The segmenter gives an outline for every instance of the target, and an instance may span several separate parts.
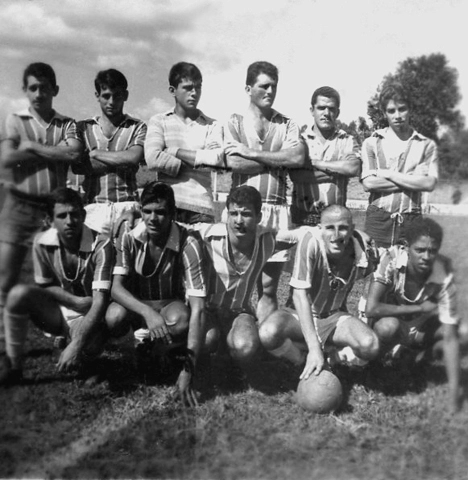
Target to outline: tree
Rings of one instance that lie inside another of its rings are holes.
[[[457,70],[449,66],[445,54],[437,53],[407,59],[399,64],[395,73],[386,75],[377,90],[368,103],[368,114],[372,121],[374,128],[382,128],[388,125],[378,105],[378,97],[384,86],[391,82],[398,82],[403,84],[407,90],[412,100],[411,123],[419,132],[428,137],[437,140],[439,128],[444,127],[456,132],[463,128],[464,120],[460,112],[456,107],[461,98],[457,82],[458,78]]]
[[[356,121],[354,120],[349,123],[349,125],[339,120],[337,122],[337,127],[345,131],[345,132],[354,136],[359,145],[361,146],[365,138],[367,138],[371,133],[370,127],[368,125],[365,118],[360,116]]]
[[[464,130],[453,134],[447,133],[442,136],[439,145],[439,163],[445,167],[440,170],[441,179],[464,180],[468,179],[468,130]]]

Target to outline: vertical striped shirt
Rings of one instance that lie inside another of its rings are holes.
[[[73,188],[78,189],[80,181],[84,190],[86,203],[100,203],[133,201],[137,200],[137,193],[136,174],[139,166],[127,166],[113,167],[103,175],[83,175],[69,176],[69,181],[74,184]],[[99,116],[79,122],[78,127],[79,132],[82,137],[87,154],[94,149],[112,152],[125,151],[134,146],[144,146],[146,131],[145,123],[126,114],[123,120],[110,138],[105,135],[99,123]]]
[[[404,174],[425,175],[438,178],[438,154],[435,142],[414,131],[407,143],[406,149],[396,158],[388,158],[382,145],[389,132],[389,128],[378,130],[370,137],[365,140],[362,147],[362,158],[363,164],[361,180],[376,173],[380,169],[387,169],[397,171]],[[422,192],[403,190],[389,193],[375,191],[370,193],[369,203],[388,212],[397,213],[421,213]]]
[[[344,175],[335,174],[330,178],[317,178],[312,167],[315,161],[331,162],[357,159],[359,148],[353,136],[348,134],[343,130],[337,130],[323,144],[319,139],[312,125],[303,135],[308,148],[308,154],[311,164],[309,169],[291,169],[289,173],[293,183],[292,202],[295,207],[303,212],[318,214],[326,207],[335,204],[346,206],[348,177]]]
[[[214,225],[202,224],[199,231],[203,240],[207,259],[206,265],[208,284],[208,306],[212,308],[221,308],[233,311],[253,311],[251,304],[251,297],[261,270],[275,250],[275,234],[258,226],[252,257],[244,271],[239,271],[234,262],[232,250],[229,244],[229,236],[226,223],[219,223]]]
[[[66,145],[67,140],[73,139],[80,140],[75,121],[56,112],[48,124],[39,121],[28,109],[21,112],[12,114],[7,117],[4,130],[2,134],[2,140],[12,140],[18,145],[23,141],[32,141],[50,146]],[[47,195],[56,188],[66,185],[67,172],[69,165],[65,162],[48,161],[38,158],[37,163],[28,162],[19,164],[12,169],[14,183],[16,189],[24,193],[36,196]]]
[[[145,159],[149,169],[158,171],[158,179],[172,186],[175,196],[176,204],[178,208],[200,213],[215,215],[212,192],[211,171],[206,169],[193,168],[183,163],[176,155],[179,148],[196,151],[198,157],[215,143],[221,147],[222,143],[220,126],[212,119],[200,112],[198,117],[194,120],[186,123],[172,110],[162,114],[157,114],[150,119],[145,144]],[[222,151],[220,147],[215,154],[222,156]],[[208,154],[213,155],[213,151]]]
[[[252,121],[248,115],[232,114],[224,130],[225,142],[233,141],[241,143],[252,149],[272,152],[297,147],[300,141],[300,133],[298,125],[292,120],[276,111],[274,112],[270,122],[270,126],[263,141],[259,138]],[[246,174],[233,172],[232,177],[232,189],[245,184],[252,186],[260,192],[263,201],[270,204],[281,205],[286,205],[287,171],[283,168],[275,168],[265,167],[265,172],[257,174]]]
[[[298,289],[308,289],[312,313],[315,317],[324,318],[339,310],[347,312],[347,297],[355,282],[370,273],[374,268],[374,262],[378,255],[370,238],[364,233],[355,230],[351,239],[354,247],[355,261],[348,279],[341,279],[333,274],[329,265],[325,247],[319,227],[302,227],[307,229],[307,233],[299,240],[293,271],[290,282],[291,287]]]
[[[390,248],[383,253],[378,266],[374,274],[374,281],[380,282],[388,287],[388,289],[385,301],[392,304],[401,305],[421,304],[425,301],[429,300],[438,304],[438,314],[440,322],[446,324],[459,324],[460,318],[457,312],[456,291],[453,279],[453,275],[443,257],[437,256],[435,260],[431,274],[418,294],[415,299],[409,299],[405,294],[405,288],[408,260],[408,252],[406,247],[397,245]]]
[[[65,253],[56,229],[51,228],[36,235],[33,248],[33,261],[35,282],[42,286],[58,286],[76,296],[91,296],[93,290],[110,290],[114,253],[111,241],[83,225],[82,237],[77,257],[77,269],[74,275],[67,274],[64,264]]]
[[[132,231],[124,231],[120,247],[117,251],[117,258],[113,273],[129,277],[129,289],[139,300],[155,300],[178,299],[185,300],[186,296],[201,297],[206,297],[206,286],[203,268],[202,246],[196,234],[188,233],[185,228],[173,222],[169,236],[157,265],[152,262],[148,245],[149,241],[145,224],[142,220]]]

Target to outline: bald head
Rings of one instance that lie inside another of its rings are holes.
[[[342,220],[348,220],[350,225],[353,225],[353,220],[352,215],[349,209],[343,206],[339,205],[331,205],[324,209],[321,214],[321,224],[325,223],[331,219],[336,220],[338,217]]]

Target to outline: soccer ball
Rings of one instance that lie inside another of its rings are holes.
[[[333,373],[328,370],[322,370],[318,376],[313,374],[308,377],[310,378],[300,380],[297,390],[296,397],[297,402],[303,409],[318,413],[329,413],[338,409],[342,403],[343,395],[342,386],[339,380]]]

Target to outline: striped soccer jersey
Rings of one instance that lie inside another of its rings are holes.
[[[137,193],[136,174],[139,166],[130,166],[112,168],[107,173],[100,175],[78,175],[77,182],[83,181],[83,188],[85,192],[85,203],[100,203],[133,201],[137,200]],[[145,123],[126,114],[123,120],[110,138],[105,136],[99,123],[99,116],[78,123],[78,129],[83,139],[86,151],[89,152],[96,149],[113,152],[125,151],[134,146],[144,146],[146,131]]]
[[[356,281],[364,277],[374,269],[374,264],[377,254],[373,243],[366,234],[355,230],[351,239],[354,247],[355,258],[353,267],[348,279],[344,279],[334,276],[329,265],[325,248],[319,227],[302,227],[307,229],[307,233],[300,239],[297,249],[293,271],[290,282],[291,287],[298,289],[308,289],[312,313],[315,317],[324,318],[339,310],[347,311],[346,301],[348,295]]]
[[[120,247],[117,251],[116,264],[113,271],[114,275],[123,275],[129,277],[129,289],[139,300],[159,300],[178,299],[185,300],[186,296],[206,297],[206,288],[203,265],[202,247],[195,234],[191,234],[183,227],[173,222],[167,242],[157,265],[154,265],[150,257],[147,230],[144,222],[140,222],[133,230],[123,233]]]
[[[109,291],[111,286],[111,278],[114,254],[112,245],[109,239],[101,236],[84,225],[78,254],[76,272],[72,275],[68,274],[64,265],[64,252],[56,228],[51,228],[36,235],[33,248],[33,261],[35,282],[42,286],[59,286],[68,292],[76,296],[92,296],[92,290],[102,290]]]
[[[56,112],[50,122],[46,124],[39,120],[27,109],[21,112],[12,114],[7,117],[4,131],[2,135],[2,140],[10,139],[18,144],[27,140],[51,146],[65,145],[68,140],[72,139],[79,140],[77,129],[75,121]],[[35,196],[42,196],[48,194],[58,187],[65,186],[69,164],[65,162],[48,162],[39,158],[36,164],[29,162],[15,166],[12,170],[15,188],[21,192]]]
[[[298,125],[292,120],[276,111],[275,110],[270,122],[270,127],[263,140],[260,139],[248,115],[232,114],[224,130],[225,142],[233,141],[241,143],[252,149],[273,152],[298,146],[300,141],[300,133]],[[253,175],[233,172],[232,177],[232,189],[242,185],[251,185],[260,192],[263,202],[276,205],[286,205],[287,171],[283,168],[265,168],[265,172]]]
[[[426,175],[438,178],[438,156],[435,142],[414,131],[407,143],[406,149],[396,158],[387,158],[385,153],[384,142],[389,133],[389,128],[378,130],[370,137],[365,140],[362,147],[362,158],[363,164],[361,180],[372,175],[379,169],[388,169],[407,174]],[[388,193],[371,191],[368,203],[391,213],[421,213],[422,192],[401,189],[401,191]]]

